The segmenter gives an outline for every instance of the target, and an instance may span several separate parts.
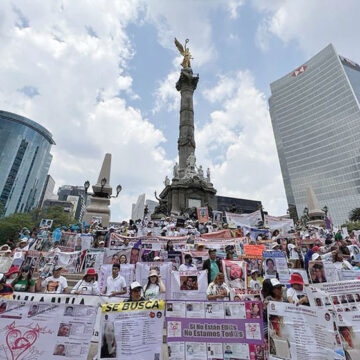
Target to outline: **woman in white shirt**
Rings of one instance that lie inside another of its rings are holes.
[[[223,273],[218,272],[213,282],[210,283],[207,290],[207,296],[208,300],[224,300],[224,298],[228,297],[230,293],[230,289],[224,281],[224,277]]]
[[[98,285],[97,278],[98,280],[98,275],[94,269],[90,268],[84,276],[83,279],[78,282],[73,288],[71,292],[73,294],[77,294],[96,295],[100,295],[100,291]]]
[[[148,282],[144,287],[144,296],[146,300],[160,299],[160,294],[166,292],[166,289],[161,277],[155,269],[151,269],[149,273]]]

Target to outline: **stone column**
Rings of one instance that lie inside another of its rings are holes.
[[[176,84],[176,89],[181,93],[180,119],[178,144],[179,160],[179,177],[180,179],[184,177],[187,159],[191,153],[195,153],[194,124],[193,97],[194,90],[196,89],[199,78],[198,76],[193,76],[192,68],[185,68],[181,70],[180,78]]]

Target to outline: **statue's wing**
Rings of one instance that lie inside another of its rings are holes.
[[[175,44],[179,51],[181,55],[184,55],[185,52],[183,47],[181,43],[175,38]]]

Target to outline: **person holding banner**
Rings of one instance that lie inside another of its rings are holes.
[[[180,271],[192,271],[192,270],[196,271],[197,269],[196,265],[192,263],[192,256],[189,254],[185,254],[184,259],[185,263],[180,265],[179,270]]]
[[[11,284],[14,289],[14,291],[23,292],[29,292],[34,293],[35,291],[35,282],[32,278],[32,272],[29,266],[25,266],[19,274],[13,281]]]
[[[144,287],[144,296],[146,300],[160,299],[160,294],[166,292],[166,289],[161,277],[155,269],[151,269],[149,273],[148,282]]]
[[[52,276],[47,277],[41,284],[42,287],[45,288],[45,292],[48,293],[69,293],[68,283],[67,282],[66,278],[60,275],[61,274],[62,266],[55,266],[53,270],[53,272]]]
[[[80,295],[78,294],[87,295],[100,295],[100,291],[98,285],[97,278],[98,280],[98,275],[94,269],[93,268],[89,268],[84,276],[73,288],[71,292],[73,294]]]
[[[112,275],[108,276],[106,281],[106,285],[104,293],[108,296],[116,296],[124,294],[128,293],[127,292],[126,283],[125,279],[120,273],[120,264],[115,263],[112,267]]]
[[[145,301],[145,299],[142,295],[142,291],[143,289],[140,283],[136,281],[134,282],[132,282],[130,286],[130,297],[124,302],[130,302]]]
[[[207,270],[208,274],[208,283],[209,283],[213,282],[216,276],[220,271],[220,259],[217,259],[216,254],[216,249],[209,249],[208,254],[209,252],[209,259],[205,260],[203,264],[203,270]]]
[[[207,291],[207,296],[208,300],[225,300],[224,298],[229,296],[230,292],[230,290],[226,283],[224,281],[224,276],[223,274],[219,272],[216,276],[213,282],[209,284]]]
[[[297,305],[309,305],[309,302],[307,296],[305,295],[304,288],[304,282],[302,276],[298,273],[292,273],[289,282],[291,286],[287,291],[287,299],[289,303],[294,303]]]

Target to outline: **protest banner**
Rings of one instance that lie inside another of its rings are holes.
[[[346,360],[356,360],[360,359],[360,325],[359,310],[353,310],[355,311],[337,313],[336,320],[336,324],[339,336],[339,339],[341,342]]]
[[[111,304],[104,304],[102,307],[102,312],[100,328],[101,329],[98,355],[99,359],[108,359],[131,360],[137,359],[146,360],[162,360],[162,348],[165,303],[163,300],[154,300],[152,301],[126,302]]]
[[[263,253],[265,250],[265,246],[263,245],[245,245],[244,243],[244,254],[247,258],[260,259],[262,258]]]
[[[63,358],[72,358],[75,356],[79,359],[87,359],[95,319],[96,309],[94,306],[44,303],[30,303],[19,301],[11,301],[1,302],[0,323],[0,358],[5,359],[50,359],[59,356]]]
[[[270,229],[272,231],[278,230],[281,236],[282,235],[287,235],[289,231],[293,230],[294,228],[294,224],[293,219],[289,219],[285,218],[272,216],[264,214],[264,225]]]
[[[60,249],[63,251],[70,251],[81,250],[81,235],[77,233],[67,232],[63,232],[61,233],[60,244]]]
[[[329,311],[321,309],[312,309],[306,306],[297,306],[293,304],[278,302],[270,302],[267,307],[268,319],[268,329],[270,356],[269,360],[280,359],[286,359],[299,360],[308,359],[327,360],[334,359],[334,342],[335,338],[332,315]]]
[[[346,281],[358,279],[358,278],[360,275],[360,270],[348,270],[342,269],[340,270],[339,279],[341,281]]]
[[[199,236],[203,239],[232,239],[232,237],[231,230],[227,229],[222,229],[224,230],[221,230],[214,232],[202,234]]]
[[[53,224],[53,220],[51,219],[42,219],[40,222],[39,227],[42,228],[51,228]]]
[[[112,264],[104,264],[100,266],[98,282],[100,293],[104,293],[106,286],[106,281],[109,276],[112,276]],[[134,281],[135,273],[135,265],[131,264],[121,264],[120,267],[120,275],[124,277],[127,287],[128,293],[130,284]]]
[[[170,290],[167,290],[167,294],[171,294],[166,296],[171,299],[175,299],[200,300],[206,300],[206,291],[208,286],[207,277],[207,271],[171,271],[171,285]]]
[[[306,289],[309,302],[311,306],[315,306],[321,308],[328,307],[332,305],[336,312],[344,312],[346,308],[351,309],[345,311],[350,311],[355,303],[360,305],[360,281],[356,280],[350,281],[342,281],[330,283],[322,283],[314,284],[310,286]]]
[[[46,256],[46,263],[52,264],[54,266],[61,266],[63,267],[65,272],[72,273],[77,273],[81,271],[82,259],[82,253],[81,251],[78,251],[74,252],[55,252],[47,253]]]
[[[116,263],[125,264],[130,263],[132,249],[124,250],[114,250],[106,248],[105,249],[103,261],[104,264],[111,264]]]
[[[223,213],[224,212],[220,211],[213,210],[213,223],[220,224],[222,224],[223,220]]]
[[[104,249],[91,249],[86,252],[86,254],[84,260],[84,265],[83,267],[85,271],[90,268],[94,268],[97,272],[99,271],[101,266],[104,262]]]
[[[262,221],[262,218],[260,210],[255,211],[255,212],[247,214],[238,214],[227,212],[225,212],[226,219],[228,224],[229,228],[234,228],[245,226],[253,227],[258,225],[258,223]]]
[[[91,233],[82,233],[81,236],[81,250],[87,250],[91,248],[93,244],[93,237]]]
[[[309,266],[308,270],[310,282],[314,284],[318,283],[329,282],[335,282],[339,281],[339,276],[340,270],[337,269],[334,263],[327,261],[314,260],[316,261],[309,261]]]
[[[281,251],[263,251],[264,265],[264,279],[273,278],[278,277],[279,281],[286,285],[290,278],[289,271],[287,263],[285,254]]]
[[[0,273],[6,273],[10,268],[12,264],[13,260],[14,259],[10,256],[0,256]]]
[[[168,360],[189,359],[213,360],[218,359],[264,359],[264,346],[262,315],[262,310],[260,302],[190,302],[168,301],[166,305],[166,319],[168,354]]]
[[[230,289],[239,290],[247,290],[247,264],[245,261],[235,260],[222,260],[221,263],[223,271],[225,283],[229,286]]]
[[[197,208],[197,216],[199,223],[207,223],[209,221],[209,217],[208,208],[206,207],[199,207],[201,208]]]

